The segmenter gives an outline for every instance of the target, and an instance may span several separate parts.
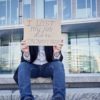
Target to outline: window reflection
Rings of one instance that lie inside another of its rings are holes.
[[[69,72],[78,72],[77,63],[78,65],[77,60],[77,47],[76,34],[70,35],[72,34],[67,34],[69,35],[68,38],[68,45],[69,43],[68,50],[68,62],[69,68]]]
[[[58,11],[57,6],[57,0],[45,0],[44,8],[45,12],[45,18],[50,19],[48,18],[53,19],[57,18],[57,9]]]
[[[96,17],[97,10],[96,7],[96,1],[98,4],[98,1],[96,0],[64,0],[62,1],[63,3],[63,18],[64,20],[73,19],[74,17],[74,19],[91,18]]]
[[[1,0],[0,3],[0,25],[2,25],[6,24],[6,0]]]
[[[16,67],[17,69],[18,64],[20,61],[21,52],[20,51],[20,42],[22,38],[22,33],[23,33],[22,29],[15,29],[15,30],[13,29],[11,30],[4,30],[0,31],[1,35],[0,36],[0,73],[12,73],[15,69]]]
[[[71,18],[71,0],[63,0],[63,19],[65,20]]]
[[[87,17],[86,14],[86,0],[81,1],[83,0],[77,0],[77,10],[76,17],[79,18],[83,18]]]
[[[24,4],[23,9],[24,7],[24,13],[23,11],[24,17],[25,19],[29,19],[30,17],[30,10],[31,4],[31,0],[24,0]]]
[[[18,13],[18,0],[0,0],[0,25],[14,24],[18,24],[18,16],[19,18]]]
[[[7,24],[11,24],[11,10],[10,12],[11,8],[11,0],[7,0],[7,8],[6,6],[7,10]]]
[[[4,71],[9,72],[11,72],[10,60],[9,55],[9,46],[10,48],[9,44],[10,40],[10,36],[6,36],[5,38],[5,36],[1,36],[0,39],[1,43],[0,41],[0,72],[2,72],[3,74]],[[5,40],[5,41],[4,42],[4,40]]]
[[[69,40],[68,38],[69,44],[69,50],[68,55],[69,61],[68,59],[69,65],[69,72],[74,73],[87,73],[96,72],[100,72],[100,33],[98,32],[93,33],[89,32],[91,33],[70,33],[69,36]]]
[[[96,17],[96,0],[92,0],[92,16],[95,17]]]
[[[76,18],[85,18],[92,17],[96,17],[96,0],[77,0],[77,7]]]
[[[87,0],[87,11],[86,9],[87,13],[87,17],[92,17],[91,12],[91,0]]]
[[[18,1],[16,0],[11,0],[11,24],[18,24]]]
[[[100,72],[100,33],[91,33],[90,36],[90,42],[91,56],[91,68],[94,69],[96,69],[92,71],[96,72]]]
[[[90,61],[89,56],[90,58],[89,47],[89,42],[88,37],[88,33],[82,33],[84,34],[80,33],[82,34],[79,33],[77,36],[77,50],[78,54],[77,52],[78,67],[80,70],[80,72],[91,72]]]

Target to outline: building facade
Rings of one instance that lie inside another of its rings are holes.
[[[84,74],[88,73],[92,74],[100,72],[100,5],[100,0],[0,0],[0,74],[13,74],[13,73],[18,66],[20,62],[21,51],[20,50],[20,42],[23,38],[23,26],[24,28],[23,21],[25,19],[31,19],[29,18],[38,19],[57,19],[61,20],[61,26],[62,34],[64,38],[64,45],[62,49],[63,54],[64,58],[63,62],[65,66],[66,75],[71,74],[78,74],[84,73]]]

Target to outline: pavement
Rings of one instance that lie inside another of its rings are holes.
[[[66,100],[100,100],[100,88],[69,88],[67,89],[66,90]],[[33,91],[32,89],[32,94],[34,94],[35,100],[51,100],[52,94],[52,89],[36,89]],[[20,95],[18,90],[0,90],[0,100],[20,100]]]

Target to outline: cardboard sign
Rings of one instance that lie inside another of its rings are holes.
[[[24,41],[25,39],[28,43],[28,45],[36,45],[40,46],[38,45],[43,46],[41,45],[46,46],[56,45],[60,43],[61,43],[61,38],[62,40],[61,35],[61,26],[60,21],[56,20],[46,20],[40,19],[37,19],[33,20],[25,20],[24,23]]]

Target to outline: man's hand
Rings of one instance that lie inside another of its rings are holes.
[[[26,41],[24,40],[22,40],[21,43],[21,51],[22,49],[23,53],[28,54],[29,52],[29,46],[28,46]]]
[[[59,59],[61,55],[60,52],[62,48],[63,44],[63,40],[62,39],[61,43],[55,46],[53,46],[53,53],[54,59]]]
[[[60,42],[62,43],[55,46],[53,46],[53,50],[54,54],[57,53],[59,53],[61,51],[63,44],[63,40]]]

